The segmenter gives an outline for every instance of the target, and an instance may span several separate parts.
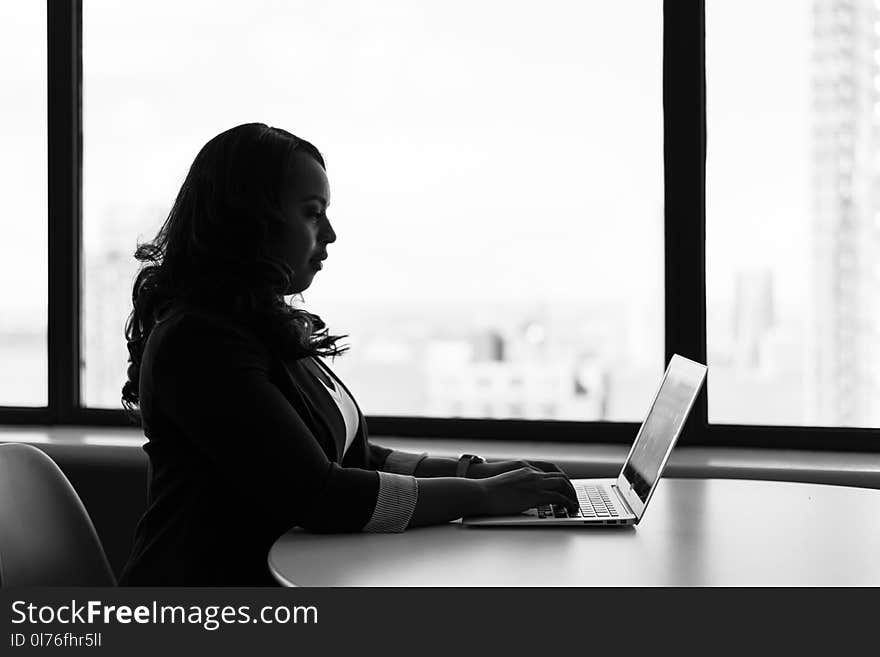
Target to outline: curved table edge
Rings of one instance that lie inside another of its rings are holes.
[[[286,587],[298,587],[296,584],[285,578],[273,564],[272,556],[275,549],[275,544],[271,547],[267,556],[267,565],[270,572],[280,585]]]

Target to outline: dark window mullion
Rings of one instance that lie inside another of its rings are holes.
[[[706,363],[705,202],[705,168],[706,150],[704,0],[664,0],[663,69],[665,215],[664,243],[665,263],[665,362],[675,353]],[[680,444],[694,444],[703,438],[707,422],[707,383],[697,400],[686,430],[680,440]]]
[[[703,445],[731,447],[854,452],[880,452],[880,430],[873,428],[852,428],[780,426],[734,425],[713,424],[708,427]]]
[[[81,196],[82,127],[81,116],[81,26],[82,7],[80,0],[47,0],[48,149],[48,387],[49,414],[52,423],[69,423],[79,405],[80,313]]]
[[[46,425],[51,423],[48,407],[22,407],[6,406],[0,408],[0,426],[5,425]]]
[[[436,438],[579,443],[615,443],[630,444],[639,427],[638,423],[620,422],[585,422],[554,420],[399,417],[385,416],[367,416],[369,433],[374,436],[391,436],[417,438]]]

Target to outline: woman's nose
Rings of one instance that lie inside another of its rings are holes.
[[[336,234],[328,218],[325,225],[324,236],[326,243],[331,243],[336,241]]]

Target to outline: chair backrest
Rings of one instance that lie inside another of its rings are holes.
[[[116,580],[94,527],[82,502],[67,478],[51,458],[42,451],[28,444],[9,443],[0,445],[0,586],[116,586]]]

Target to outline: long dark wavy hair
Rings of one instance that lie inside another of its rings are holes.
[[[132,289],[132,309],[125,327],[129,358],[127,380],[122,389],[122,403],[133,422],[139,425],[139,372],[145,345],[161,311],[173,304],[218,310],[251,328],[273,352],[282,357],[335,356],[347,350],[349,346],[336,344],[344,336],[330,335],[321,318],[284,301],[294,273],[287,263],[267,256],[265,248],[284,219],[281,206],[282,189],[294,150],[307,153],[325,168],[324,159],[316,147],[286,131],[260,123],[248,123],[231,128],[208,141],[195,157],[165,222],[153,240],[138,244],[133,257],[142,263]]]

